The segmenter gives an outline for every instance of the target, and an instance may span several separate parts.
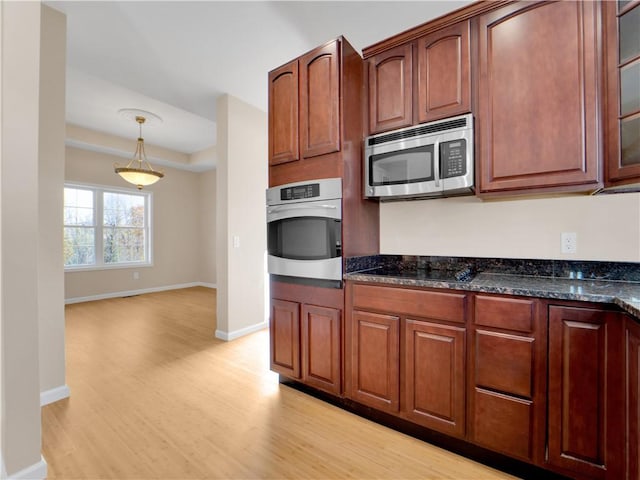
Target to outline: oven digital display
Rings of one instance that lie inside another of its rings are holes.
[[[280,191],[280,200],[284,201],[289,200],[293,200],[311,198],[320,196],[320,186],[317,182],[313,184],[309,184],[283,188]]]

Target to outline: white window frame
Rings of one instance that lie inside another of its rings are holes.
[[[64,266],[64,272],[104,270],[136,268],[153,266],[153,223],[152,219],[153,193],[149,191],[141,191],[136,189],[132,189],[85,183],[65,182],[64,188],[71,188],[88,190],[92,191],[94,198],[94,224],[95,234],[94,238],[95,244],[95,264],[85,265],[76,265]],[[126,262],[114,264],[104,264],[103,237],[103,226],[104,221],[103,210],[103,193],[115,193],[139,195],[145,197],[145,234],[146,243],[145,248],[146,260],[139,262]],[[67,226],[63,222],[63,229]]]

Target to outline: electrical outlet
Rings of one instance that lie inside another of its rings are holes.
[[[574,254],[577,252],[577,234],[574,232],[562,232],[561,235],[561,253]]]
[[[139,278],[139,273],[138,271],[134,271],[133,274],[133,278],[134,280],[138,280]]]
[[[235,248],[239,248],[240,246],[240,237],[236,235],[234,235],[233,238],[233,247]]]

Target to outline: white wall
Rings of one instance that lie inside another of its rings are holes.
[[[157,183],[144,189],[153,192],[153,267],[143,267],[73,272],[65,272],[65,296],[67,300],[164,287],[202,282],[202,247],[212,248],[210,239],[205,242],[201,239],[202,216],[214,216],[215,207],[210,200],[210,191],[206,203],[201,200],[201,192],[214,188],[209,173],[208,180],[202,180],[198,177],[203,174],[164,167],[165,177]],[[116,161],[122,163],[122,159],[111,155],[66,147],[66,170],[65,177],[67,181],[136,189],[114,173],[113,165]],[[133,271],[139,272],[139,279],[133,279]],[[208,275],[207,281],[215,284],[215,279]],[[208,270],[214,268],[208,259]],[[136,148],[134,141],[130,148]]]
[[[39,181],[38,285],[39,339],[40,365],[40,391],[44,392],[43,401],[53,401],[69,395],[65,383],[65,340],[63,252],[62,224],[63,220],[63,192],[65,157],[65,77],[66,55],[66,15],[43,5],[42,14],[40,78]]]
[[[201,211],[200,224],[200,281],[209,285],[216,285],[216,213],[215,209],[216,201],[216,170],[212,170],[198,174],[199,188],[199,199]]]
[[[266,220],[265,191],[267,187],[267,117],[265,113],[231,96],[226,95],[219,98],[217,104],[218,146],[217,181],[217,276],[218,292],[216,337],[229,340],[266,326],[264,296],[265,287],[264,258],[266,247]],[[235,248],[233,237],[238,237],[239,243]]]
[[[381,253],[390,254],[551,259],[617,261],[640,262],[640,193],[594,196],[577,195],[557,197],[483,201],[474,197],[463,197],[432,200],[389,202],[380,204],[380,231]],[[562,254],[560,247],[561,232],[577,232],[577,254]]]
[[[39,83],[41,2],[1,2],[0,7],[0,74],[1,82],[0,109],[1,113],[0,140],[0,311],[2,355],[1,404],[1,450],[6,472],[11,475],[29,468],[33,468],[30,478],[43,478],[46,474],[46,465],[41,460],[41,433],[38,336],[38,207]]]

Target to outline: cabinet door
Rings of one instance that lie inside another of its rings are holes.
[[[622,370],[622,365],[613,364],[610,360],[620,348],[621,336],[617,331],[622,322],[617,317],[608,323],[607,312],[589,309],[551,306],[549,310],[548,459],[550,464],[584,475],[601,478],[621,478],[622,472],[618,475],[613,472],[620,467],[619,462],[608,461],[608,448],[617,442],[611,435],[621,436],[621,432],[607,425],[607,419],[622,403],[621,396],[616,397],[618,386],[612,385],[609,377],[613,372]]]
[[[369,124],[369,130],[370,134],[378,133],[392,129],[410,126],[412,122],[412,105],[413,101],[412,88],[412,44],[400,46],[379,54],[367,60],[368,68]]]
[[[596,33],[599,4],[594,2],[517,2],[479,17],[479,71],[478,120],[479,188],[480,193],[534,189],[591,190],[599,185],[598,96],[598,41]]]
[[[352,317],[352,387],[351,398],[356,401],[392,413],[399,411],[399,318],[395,316],[378,314],[354,310]]]
[[[274,165],[297,160],[299,159],[298,128],[298,90],[299,86],[298,71],[298,64],[297,60],[269,72],[269,164]]]
[[[626,394],[626,408],[625,417],[627,446],[626,451],[626,466],[627,474],[626,478],[630,480],[640,480],[640,326],[635,320],[628,318],[625,339],[626,386],[625,390]]]
[[[272,299],[271,304],[270,329],[271,363],[271,369],[276,372],[294,378],[300,378],[300,305],[294,302]]]
[[[303,304],[302,309],[302,379],[306,384],[337,394],[341,394],[341,311],[336,309]]]
[[[421,321],[407,319],[404,337],[405,375],[405,390],[404,407],[408,418],[412,421],[441,432],[460,437],[464,437],[465,414],[465,391],[464,387],[465,375],[465,328],[456,327]]]
[[[640,16],[640,2],[603,2],[606,67],[606,140],[608,185],[613,185],[640,182],[640,87],[640,38],[639,34]]]
[[[300,72],[300,126],[301,154],[302,158],[308,158],[339,151],[340,142],[339,105],[339,40],[313,50],[299,59]]]
[[[469,20],[425,36],[417,40],[418,50],[418,119],[420,123],[470,112],[470,55]]]

